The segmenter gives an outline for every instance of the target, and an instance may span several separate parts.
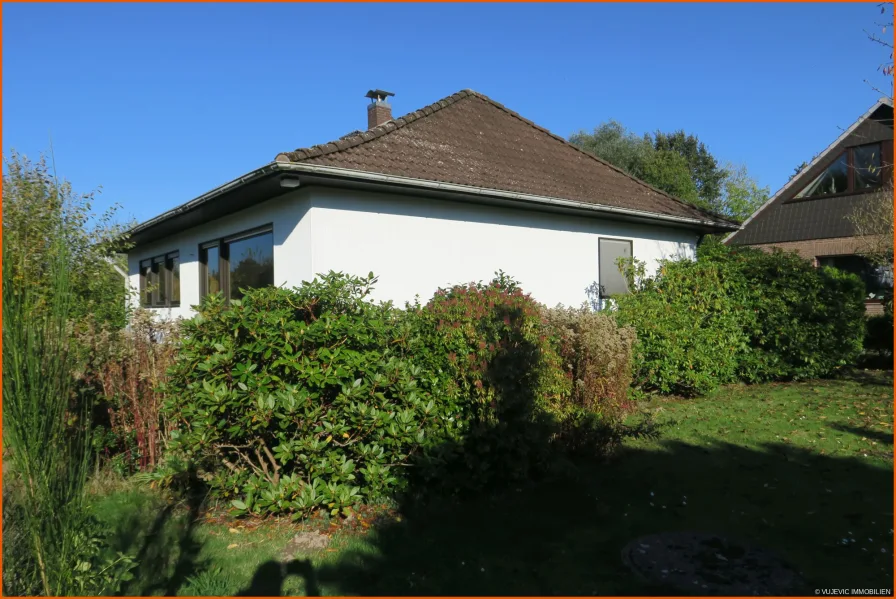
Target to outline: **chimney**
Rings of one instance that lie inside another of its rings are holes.
[[[392,120],[391,105],[386,101],[389,96],[394,96],[394,93],[381,90],[371,90],[365,95],[372,100],[367,110],[368,118],[368,130]]]

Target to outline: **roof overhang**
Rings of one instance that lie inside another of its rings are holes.
[[[701,233],[718,233],[738,230],[740,225],[722,221],[668,215],[563,199],[390,175],[342,168],[301,163],[275,162],[264,166],[173,209],[134,227],[129,233],[130,241],[139,246],[252,206],[290,192],[297,188],[317,186],[426,197],[445,200],[523,208],[540,211],[573,214],[593,218],[664,226],[686,229]]]

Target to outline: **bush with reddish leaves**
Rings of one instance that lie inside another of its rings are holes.
[[[440,482],[478,486],[496,479],[524,479],[548,464],[549,452],[602,452],[621,431],[620,421],[628,406],[628,390],[631,380],[633,330],[617,326],[612,318],[580,310],[555,309],[550,311],[522,291],[518,283],[500,272],[490,283],[472,283],[439,290],[427,304],[407,306],[408,344],[415,361],[427,371],[443,377],[451,398],[445,399],[461,407],[469,427],[462,446],[450,445],[428,455],[429,465],[450,465],[463,467],[446,472],[445,468],[430,467],[420,470],[437,474]]]
[[[460,405],[469,427],[463,444],[443,447],[428,457],[428,467],[420,470],[429,478],[457,486],[479,487],[496,479],[523,479],[543,463],[552,428],[550,401],[566,392],[570,385],[557,367],[558,361],[546,336],[541,317],[541,306],[519,288],[517,282],[500,273],[489,283],[472,283],[438,290],[428,303],[407,306],[408,345],[414,358],[426,371],[443,379],[450,396],[442,399]]]

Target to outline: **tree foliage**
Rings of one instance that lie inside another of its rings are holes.
[[[572,143],[632,175],[675,197],[705,210],[736,220],[744,220],[768,199],[768,188],[760,186],[748,173],[745,166],[728,164],[722,166],[698,137],[681,130],[669,133],[657,131],[653,134],[639,135],[627,129],[617,121],[611,120],[599,125],[590,133],[581,130],[570,137]]]
[[[685,162],[692,181],[697,190],[698,199],[695,203],[708,209],[721,213],[719,204],[722,197],[722,188],[727,172],[720,166],[715,158],[695,135],[687,134],[682,129],[671,133],[655,132],[653,136],[654,148],[659,152],[669,152],[679,155]]]
[[[894,258],[894,206],[893,202],[894,192],[892,182],[879,191],[871,194],[867,194],[848,217],[855,230],[855,234],[860,240],[858,252],[875,265],[880,266],[892,266]]]
[[[739,221],[745,220],[767,201],[770,196],[769,186],[760,187],[756,179],[750,176],[745,166],[728,163],[725,167],[726,176],[722,182],[722,204],[721,212]]]
[[[616,120],[609,120],[596,127],[591,134],[581,130],[570,137],[572,143],[617,167],[631,175],[645,180],[644,165],[655,151],[649,136],[639,136],[626,128]]]
[[[126,262],[120,254],[128,248],[124,237],[127,225],[114,221],[118,205],[98,215],[92,210],[96,192],[77,194],[68,181],[57,181],[43,155],[35,162],[13,150],[5,160],[6,171],[3,177],[3,208],[2,221],[4,242],[20,259],[4,262],[4,271],[8,269],[13,280],[27,281],[36,299],[36,310],[48,305],[52,284],[49,274],[60,247],[65,248],[66,267],[71,277],[72,319],[105,322],[119,327],[125,325],[125,281],[115,267],[127,272]],[[56,235],[62,243],[56,244]]]
[[[643,176],[644,180],[665,191],[671,195],[694,205],[703,206],[697,185],[689,172],[690,168],[685,158],[673,151],[665,150],[657,150],[649,154],[643,165]]]

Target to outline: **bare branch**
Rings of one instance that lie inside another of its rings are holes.
[[[869,39],[879,44],[892,49],[894,48],[893,44],[880,38],[875,34],[870,33],[866,30],[863,30]]]

